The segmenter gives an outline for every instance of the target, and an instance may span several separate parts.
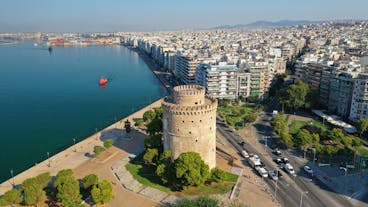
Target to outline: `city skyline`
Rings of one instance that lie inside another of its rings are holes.
[[[361,0],[347,1],[339,0],[335,1],[327,0],[322,2],[314,0],[308,2],[283,0],[277,2],[268,0],[256,1],[241,1],[237,0],[212,2],[208,0],[197,1],[191,0],[183,2],[161,0],[155,1],[142,0],[125,2],[117,1],[110,1],[106,2],[98,1],[51,1],[40,0],[30,1],[18,0],[12,1],[4,0],[0,9],[0,32],[4,33],[9,32],[102,32],[129,31],[147,31],[193,29],[205,29],[222,25],[246,24],[262,20],[270,21],[291,20],[308,20],[312,21],[323,20],[342,20],[355,19],[359,20],[366,19],[365,10],[368,6],[368,2]]]

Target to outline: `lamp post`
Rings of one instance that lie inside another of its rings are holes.
[[[73,143],[74,147],[74,152],[78,151],[76,149],[75,142],[76,144],[76,139],[74,137],[73,139],[74,145]]]
[[[98,140],[97,132],[97,128],[95,128],[96,141],[97,140]]]
[[[265,150],[267,153],[267,142],[268,136],[265,136]]]
[[[302,207],[302,202],[303,196],[304,194],[308,194],[308,191],[302,191],[301,194],[300,203],[300,207]]]
[[[277,187],[279,175],[279,172],[277,168],[276,171],[277,172],[276,175],[277,177],[275,187],[275,191],[274,196],[276,201],[276,199]]]
[[[12,184],[14,188],[15,185],[14,176],[12,168],[10,171],[12,179]]]
[[[48,167],[51,167],[51,165],[49,157],[49,152],[47,152],[48,162]]]
[[[315,164],[316,148],[315,150],[315,148],[311,148],[313,151],[313,164]]]

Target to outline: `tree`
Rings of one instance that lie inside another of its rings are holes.
[[[95,174],[88,174],[90,175],[86,175],[82,180],[82,184],[84,189],[86,190],[90,188],[94,185],[97,184],[99,179],[97,175]]]
[[[143,159],[147,165],[147,163],[150,164],[154,164],[156,161],[159,154],[157,149],[153,148],[154,149],[148,148],[145,153],[143,157]]]
[[[368,129],[368,119],[362,118],[361,118],[359,122],[357,124],[357,128],[360,135],[361,135],[367,131]]]
[[[271,121],[271,123],[275,132],[280,135],[282,131],[288,130],[287,129],[287,125],[286,120],[285,120],[283,115],[281,114],[279,114],[275,116]]]
[[[152,136],[157,134],[162,133],[162,119],[156,116],[155,118],[151,120],[152,121],[147,124],[147,130],[148,134]]]
[[[24,199],[24,203],[27,205],[35,205],[37,206],[44,198],[45,200],[46,195],[45,191],[43,189],[44,187],[40,181],[34,177],[33,178],[29,178],[23,181],[22,186],[21,184],[21,189],[23,193]]]
[[[281,140],[285,145],[286,147],[291,148],[293,146],[293,142],[292,137],[286,130],[283,130],[280,135]]]
[[[211,170],[211,180],[214,180],[212,181],[219,183],[217,182],[221,182],[224,181],[226,177],[226,173],[224,171],[217,167],[215,167],[215,168]]]
[[[154,111],[153,110],[150,110],[146,111],[143,115],[143,120],[146,122],[150,122],[155,116],[156,115]]]
[[[46,194],[44,190],[43,191],[42,186],[36,183],[33,184],[25,187],[22,186],[23,190],[24,202],[26,205],[33,205],[38,206],[38,204],[46,198]]]
[[[167,150],[162,153],[161,154],[159,159],[159,163],[171,163],[171,158],[172,154],[170,150]]]
[[[296,137],[297,138],[296,142],[297,146],[299,146],[301,150],[306,151],[307,151],[310,146],[312,145],[313,141],[312,135],[311,135],[309,131],[305,129],[301,129],[298,133]]]
[[[61,184],[64,182],[65,178],[72,177],[73,175],[73,171],[70,169],[62,169],[64,170],[60,170],[57,174],[54,182],[54,187],[56,188]]]
[[[158,148],[162,147],[162,144],[161,135],[154,135],[149,138],[146,138],[144,141],[145,146],[146,150],[148,148]]]
[[[174,162],[174,168],[176,177],[182,186],[197,186],[201,185],[206,181],[210,174],[208,165],[202,160],[200,155],[198,153],[194,152],[185,152],[187,153],[182,153]]]
[[[37,183],[43,188],[47,187],[47,186],[50,182],[52,177],[51,176],[49,172],[44,172],[46,173],[39,174],[39,175],[35,177]]]
[[[112,186],[109,180],[103,180],[102,182],[95,185],[93,187],[91,191],[91,193],[93,200],[96,204],[103,204],[107,203],[111,200],[113,196],[112,191]]]
[[[74,207],[80,206],[81,202],[81,197],[79,184],[78,180],[71,176],[69,177],[65,177],[63,178],[63,182],[58,185],[57,187],[57,191],[56,198],[62,202],[63,206]]]
[[[7,191],[3,196],[0,201],[0,206],[16,205],[22,202],[23,201],[23,197],[20,190],[14,189],[10,189],[12,190]]]
[[[114,143],[112,139],[109,139],[105,140],[103,144],[106,149],[110,148],[113,144]]]
[[[296,110],[300,107],[304,106],[306,102],[306,98],[310,90],[308,85],[299,80],[294,84],[290,85],[289,88],[280,90],[278,96],[281,103],[285,104],[285,106],[292,108]]]
[[[244,117],[244,122],[246,123],[250,123],[256,121],[256,120],[258,116],[258,114],[254,112],[252,113],[251,113]]]

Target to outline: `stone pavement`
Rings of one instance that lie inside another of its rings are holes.
[[[157,202],[161,202],[161,203],[166,205],[174,203],[177,199],[179,199],[177,196],[173,195],[169,195],[169,194],[154,188],[146,186],[144,186],[133,178],[133,177],[130,173],[125,167],[126,164],[137,155],[133,154],[128,154],[128,155],[122,158],[116,162],[111,166],[111,169],[114,174],[118,179],[123,187],[129,190],[139,194]]]

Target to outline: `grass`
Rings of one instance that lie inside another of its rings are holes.
[[[308,124],[309,124],[309,123],[305,121],[296,120],[292,122],[289,126],[289,133],[292,135],[296,135],[300,129]],[[323,131],[327,130],[327,127],[325,126],[321,123],[317,121],[312,121],[312,125],[319,128]]]
[[[219,107],[219,113],[221,117],[225,119],[225,120],[229,125],[234,126],[237,128],[242,128],[243,124],[243,119],[249,114],[253,112],[254,112],[254,107],[253,105],[245,104],[243,105],[232,105],[224,107]]]
[[[127,164],[125,167],[132,175],[137,181],[144,185],[156,188],[162,191],[169,193],[171,192],[171,189],[163,184],[161,180],[155,173],[155,169],[153,166],[149,167],[144,165],[143,162],[143,153],[132,160],[132,162]]]
[[[200,195],[219,194],[223,194],[229,192],[236,182],[238,177],[238,176],[231,173],[226,172],[226,176],[224,182],[220,183],[213,183],[200,186],[196,187],[190,187],[180,192],[172,191],[169,187],[162,183],[161,179],[155,174],[155,168],[144,165],[142,159],[143,153],[135,158],[129,163],[125,167],[132,175],[137,181],[146,186],[149,186],[158,189],[167,193],[173,193],[187,195]]]
[[[357,148],[358,151],[361,156],[368,158],[368,148],[364,146],[359,146],[361,147]]]

